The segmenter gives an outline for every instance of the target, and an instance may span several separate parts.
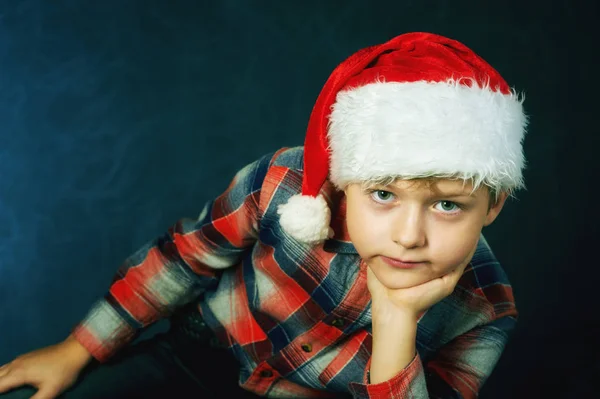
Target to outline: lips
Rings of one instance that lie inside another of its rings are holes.
[[[405,269],[410,269],[415,268],[421,266],[425,264],[425,262],[413,261],[403,260],[381,256],[382,260],[389,265],[396,268]]]

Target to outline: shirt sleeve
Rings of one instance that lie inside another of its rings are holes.
[[[516,324],[516,311],[514,315],[506,315],[487,324],[476,328],[458,337],[440,349],[436,356],[423,365],[422,360],[418,354],[408,366],[390,380],[376,384],[369,384],[367,373],[362,384],[350,383],[350,390],[354,398],[403,399],[450,398],[476,398],[484,382],[489,376],[500,358],[510,334]],[[370,370],[368,362],[366,370]]]
[[[208,287],[218,282],[220,270],[238,264],[248,248],[252,246],[258,237],[259,203],[260,189],[274,154],[269,154],[243,168],[237,173],[224,193],[207,203],[197,219],[181,219],[162,236],[148,243],[126,259],[115,276],[108,293],[94,304],[82,321],[73,328],[72,334],[90,353],[97,361],[104,362],[135,337],[144,328],[162,318],[169,316],[176,309],[194,300]]]

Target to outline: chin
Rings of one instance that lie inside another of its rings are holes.
[[[419,280],[421,281],[409,282],[404,282],[400,283],[396,281],[390,283],[382,282],[388,289],[393,289],[391,290],[398,289],[407,289],[418,286],[425,283],[429,281],[430,280]]]
[[[404,271],[400,270],[394,272],[390,274],[386,273],[382,276],[378,275],[380,282],[389,289],[406,289],[414,287],[425,283],[432,280],[435,277],[430,277],[419,275],[415,275],[413,271]]]

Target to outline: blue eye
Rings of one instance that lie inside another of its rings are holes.
[[[390,192],[382,190],[375,190],[371,192],[371,196],[374,200],[378,202],[385,203],[390,202],[390,200],[394,198],[394,195]]]
[[[447,213],[455,213],[461,210],[461,209],[456,203],[449,201],[441,201],[436,204],[436,207],[441,204],[441,209],[439,208],[435,208]]]

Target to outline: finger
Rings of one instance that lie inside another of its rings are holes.
[[[26,384],[23,379],[18,373],[8,373],[0,379],[0,394],[11,390]]]
[[[373,271],[370,266],[367,266],[367,284],[370,286],[375,287],[376,285],[380,285],[381,283]]]
[[[444,283],[452,286],[452,290],[454,288],[462,276],[466,268],[467,264],[458,267],[449,273],[441,277],[444,281],[445,279]]]
[[[457,273],[457,269],[444,275],[426,282],[420,285],[411,288],[415,293],[416,295],[420,295],[431,298],[432,300],[437,301],[451,294],[457,283],[461,273]]]
[[[45,386],[41,386],[35,395],[30,398],[33,399],[54,399],[60,394],[60,390],[55,387]]]
[[[450,295],[454,291],[457,284],[463,274],[465,267],[460,266],[449,273],[436,280],[440,281],[439,289],[442,296],[438,299],[440,299]]]
[[[9,364],[7,364],[0,367],[0,378],[9,372]]]

